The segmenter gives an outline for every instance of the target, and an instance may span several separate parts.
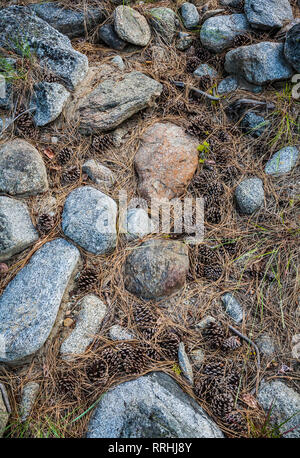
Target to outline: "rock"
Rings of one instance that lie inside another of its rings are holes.
[[[270,121],[266,121],[265,118],[253,112],[249,111],[248,111],[243,118],[240,125],[241,125],[242,129],[245,134],[248,134],[255,138],[256,138],[262,135],[265,130],[270,123]]]
[[[275,354],[275,346],[273,340],[269,335],[266,334],[261,336],[255,340],[257,341],[255,342],[261,353],[262,354],[266,356],[271,356]]]
[[[105,24],[99,28],[98,36],[100,40],[104,42],[106,44],[111,48],[118,50],[123,50],[126,46],[126,42],[120,39],[120,38],[117,34],[112,24]]]
[[[73,356],[83,354],[94,338],[99,331],[103,320],[106,314],[107,309],[104,303],[94,294],[90,294],[83,297],[80,301],[78,305],[80,308],[80,312],[74,329],[68,337],[63,342],[60,349],[60,353],[63,355],[63,359],[71,359]]]
[[[61,84],[57,83],[51,83],[44,82],[34,85],[34,93],[31,102],[31,107],[36,106],[36,110],[34,114],[34,121],[36,125],[40,127],[48,124],[56,119],[61,113],[66,103],[70,96],[70,94]]]
[[[193,370],[188,357],[185,350],[184,343],[180,342],[178,350],[178,358],[180,367],[184,376],[192,386],[194,382],[193,371]]]
[[[199,79],[206,76],[210,77],[212,79],[216,78],[218,75],[217,71],[212,67],[207,64],[201,64],[193,73],[194,77],[199,78]]]
[[[300,334],[297,334],[292,337],[292,345],[293,343],[292,352],[292,358],[293,358],[298,361],[300,360]]]
[[[150,20],[153,27],[158,33],[167,43],[171,43],[176,33],[177,18],[175,13],[172,9],[163,7],[158,7],[150,9],[151,18]]]
[[[238,81],[236,77],[234,76],[228,76],[220,82],[217,88],[218,94],[223,95],[223,94],[227,94],[234,91],[238,88]]]
[[[48,190],[48,184],[46,168],[41,156],[37,150],[32,145],[25,141],[20,139],[16,139],[0,145],[0,192],[2,192],[13,195],[21,195],[28,196],[42,193]]]
[[[8,424],[9,415],[3,398],[1,392],[1,388],[0,391],[0,437],[1,439],[6,428],[7,422]]]
[[[288,79],[292,76],[293,72],[291,67],[285,59],[283,52],[283,43],[267,42],[262,42],[253,45],[240,47],[232,50],[226,54],[225,63],[225,70],[229,73],[241,76],[247,81],[256,85],[266,84],[274,81],[278,81]]]
[[[32,355],[41,348],[47,339],[53,327],[63,296],[73,272],[79,260],[80,255],[78,249],[63,239],[57,239],[43,245],[31,258],[27,265],[21,269],[8,285],[0,298],[0,333],[5,339],[5,355],[0,360],[9,363],[18,362]]]
[[[134,160],[136,170],[139,177],[139,184],[138,188],[141,196],[147,198],[155,197],[160,198],[165,197],[169,199],[182,194],[195,173],[198,163],[198,151],[197,153],[198,140],[185,133],[184,129],[174,124],[168,122],[166,123],[155,123],[145,131],[141,139],[141,143]]]
[[[261,179],[255,177],[253,178],[246,179],[240,183],[237,187],[235,191],[235,196],[238,208],[242,214],[250,215],[260,208],[263,204],[264,200],[264,192],[263,183]]]
[[[198,437],[209,438],[219,438],[224,437],[220,429],[208,416],[196,401],[186,394],[170,376],[161,372],[155,372],[121,384],[104,394],[96,408],[89,423],[87,437],[92,438],[163,438],[167,437],[178,438],[194,438]]]
[[[121,56],[118,55],[114,57],[111,62],[119,68],[119,70],[123,71],[125,68],[125,64]]]
[[[295,166],[297,162],[299,155],[299,149],[296,147],[285,147],[276,152],[272,157],[267,163],[265,167],[265,173],[269,175],[275,176],[279,176],[290,172]]]
[[[140,14],[139,12],[128,6],[120,5],[115,9],[114,14],[114,27],[116,32],[120,38],[126,42],[136,45],[141,46],[146,46],[149,42],[151,38],[151,31],[149,26],[145,17]]]
[[[131,254],[127,257],[125,265],[125,287],[132,293],[145,299],[158,299],[169,295],[177,291],[184,285],[189,267],[188,250],[187,246],[180,242],[165,240],[153,240],[143,242],[138,249],[134,249]]]
[[[45,66],[64,81],[67,87],[72,90],[83,80],[87,73],[88,69],[88,60],[86,56],[74,50],[68,37],[62,34],[48,24],[33,13],[27,7],[11,6],[1,10],[0,27],[0,47],[14,51],[18,54],[27,53],[31,53],[35,55],[40,62],[41,66]]]
[[[179,32],[178,37],[176,44],[176,48],[181,51],[184,51],[188,49],[192,45],[193,41],[193,37],[189,34],[185,32]]]
[[[217,16],[207,19],[202,25],[200,33],[200,39],[204,47],[216,53],[220,53],[233,45],[234,38],[239,35],[244,34],[250,31],[250,26],[244,14],[232,14],[234,15]]]
[[[24,387],[22,391],[22,397],[20,409],[21,418],[21,422],[25,422],[29,416],[37,397],[40,386],[38,383],[34,382],[28,382]]]
[[[6,110],[11,110],[13,107],[13,86],[10,81],[13,81],[15,76],[15,66],[16,60],[12,58],[7,58],[1,57],[0,60],[0,108]]]
[[[79,119],[79,127],[81,131],[86,134],[92,134],[113,129],[136,113],[150,105],[154,99],[160,95],[162,91],[162,85],[153,79],[137,71],[133,71],[122,76],[110,77],[102,82],[89,94],[79,103],[78,113]]]
[[[107,253],[114,249],[116,245],[116,228],[117,206],[114,200],[100,191],[92,187],[87,186],[85,187],[80,187],[72,191],[68,196],[65,203],[62,216],[62,228],[65,235],[87,251],[97,255]]]
[[[293,13],[290,4],[289,0],[245,0],[245,4],[244,9],[246,15],[249,22],[253,28],[264,30],[268,30],[276,28],[280,28],[284,25],[285,21],[293,19]]]
[[[263,87],[258,85],[252,84],[245,80],[243,77],[240,76],[236,79],[238,79],[238,85],[239,89],[251,92],[257,94],[255,93],[260,93],[263,91]]]
[[[197,367],[195,368],[200,368],[202,365],[205,359],[205,354],[202,350],[198,349],[200,350],[193,350],[190,354],[192,360],[194,365]]]
[[[208,19],[217,15],[218,15],[222,14],[226,12],[225,9],[220,9],[208,10],[204,11],[205,7],[203,8],[202,9],[202,13],[203,13],[201,18],[201,22],[203,23]]]
[[[79,37],[86,34],[86,32],[90,32],[96,26],[105,20],[105,12],[100,3],[97,8],[86,8],[77,11],[70,9],[68,9],[62,5],[52,2],[48,2],[41,4],[35,4],[29,5],[29,8],[38,16],[49,24],[54,28],[63,34],[71,38]]]
[[[221,5],[225,6],[238,7],[242,6],[243,2],[243,0],[220,0]]]
[[[84,163],[82,167],[82,171],[87,174],[94,183],[105,188],[110,188],[115,184],[116,178],[113,172],[109,169],[101,164],[97,161],[93,159],[89,159]]]
[[[210,323],[216,323],[216,319],[213,317],[209,315],[205,317],[197,324],[196,323],[196,327],[200,329],[201,331],[205,329]]]
[[[243,319],[243,312],[242,308],[240,304],[231,293],[225,293],[221,298],[222,303],[225,309],[225,311],[236,323],[240,323]]]
[[[109,335],[110,339],[115,340],[132,340],[135,338],[133,334],[127,329],[119,325],[114,325],[110,328],[109,333]]]
[[[284,46],[284,55],[287,60],[299,74],[300,72],[300,23],[295,25],[289,30],[287,34],[286,39]]]
[[[300,422],[300,395],[295,391],[284,383],[277,380],[267,382],[262,382],[259,389],[258,400],[266,412],[269,411],[272,405],[271,416],[271,423],[279,425],[284,423],[279,429],[281,433],[292,430],[282,436],[288,438],[300,438],[300,432],[299,426]]]
[[[4,196],[0,196],[0,262],[10,258],[15,254],[24,250],[38,240],[39,236],[32,223],[27,205],[17,200]]]
[[[195,27],[199,24],[200,17],[197,9],[195,5],[191,3],[187,2],[186,2],[181,5],[181,13],[184,25],[187,29],[191,29]]]
[[[151,219],[149,218],[147,213],[144,209],[140,208],[134,208],[127,211],[127,217],[126,236],[128,240],[133,240],[141,238],[151,233],[153,228],[152,227]]]
[[[1,137],[3,132],[9,128],[10,125],[12,128],[13,123],[13,119],[11,118],[0,118],[0,139]]]

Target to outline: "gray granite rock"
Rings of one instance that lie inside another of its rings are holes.
[[[161,94],[162,90],[162,85],[153,79],[137,71],[133,71],[122,76],[118,75],[106,79],[97,86],[93,91],[80,101],[79,108],[77,113],[79,118],[79,129],[86,134],[96,133],[113,129],[129,118],[134,114],[145,108],[151,104],[153,100]]]
[[[291,6],[289,0],[245,0],[244,10],[248,20],[252,27],[257,29],[268,30],[276,28],[281,28],[286,21],[293,19],[293,14]]]
[[[169,375],[157,372],[119,385],[103,395],[93,414],[88,427],[87,437],[92,438],[170,438],[220,438],[224,437],[220,429],[208,416],[196,401],[183,392],[179,385]]]
[[[265,173],[269,175],[275,176],[279,176],[290,172],[295,166],[299,157],[299,149],[296,147],[284,147],[275,153],[272,157],[267,163],[265,167]]]
[[[187,50],[191,46],[193,42],[193,37],[188,33],[184,32],[180,32],[179,31],[178,36],[176,43],[176,48],[181,51],[183,51]]]
[[[60,83],[54,83],[42,82],[34,85],[34,92],[31,101],[31,106],[36,108],[34,115],[34,121],[36,125],[40,127],[48,124],[56,119],[61,113],[64,107],[70,96],[70,94]]]
[[[62,216],[62,228],[65,235],[87,251],[97,255],[109,252],[115,248],[116,244],[116,228],[117,206],[114,200],[100,191],[90,186],[80,187],[71,192],[68,196],[65,203]]]
[[[231,293],[225,293],[221,298],[222,303],[225,309],[225,311],[236,323],[240,323],[243,319],[243,310],[241,305]]]
[[[194,381],[193,370],[190,362],[185,350],[185,346],[184,346],[183,342],[180,342],[178,350],[178,357],[179,365],[182,371],[183,376],[185,377],[190,384],[191,385],[193,385]]]
[[[282,437],[291,438],[300,438],[300,395],[295,391],[284,383],[278,380],[274,380],[269,382],[262,382],[259,389],[258,400],[266,412],[269,411],[272,405],[271,416],[271,423],[274,425],[279,425],[284,422],[286,423],[278,430],[281,434],[291,429],[292,430]]]
[[[89,159],[82,165],[82,171],[86,173],[94,183],[106,189],[110,188],[115,184],[116,178],[113,172],[108,168],[101,164],[97,161],[93,159]]]
[[[241,213],[249,215],[253,213],[257,210],[263,205],[264,199],[264,192],[263,183],[261,179],[256,177],[252,178],[246,179],[240,183],[237,187],[235,191],[235,198],[239,209]]]
[[[228,76],[220,82],[217,88],[218,94],[223,95],[223,94],[227,94],[234,91],[238,88],[238,81],[236,77],[234,76]]]
[[[300,72],[300,24],[296,24],[289,30],[287,34],[286,39],[284,46],[284,55],[287,60],[299,74]]]
[[[181,13],[184,25],[187,29],[191,29],[195,27],[199,24],[200,17],[197,9],[195,5],[191,3],[187,2],[186,2],[181,5]]]
[[[262,354],[266,356],[271,356],[275,354],[275,347],[274,342],[271,336],[267,335],[268,334],[264,334],[262,335],[256,339],[256,342],[255,342],[261,353]]]
[[[28,418],[35,402],[37,397],[40,386],[37,382],[28,382],[24,387],[22,391],[21,400],[20,412],[21,416],[21,422],[25,422]]]
[[[243,0],[220,0],[221,5],[225,6],[238,7],[242,6],[243,2]]]
[[[177,20],[175,12],[172,9],[164,7],[151,8],[150,12],[151,16],[150,21],[152,26],[158,33],[167,43],[171,43],[176,33]]]
[[[2,438],[4,432],[9,418],[9,414],[3,398],[2,396],[1,389],[0,390],[0,438]]]
[[[217,71],[214,68],[207,64],[202,64],[193,72],[193,76],[197,78],[201,78],[207,76],[208,76],[212,79],[216,78],[218,75]]]
[[[116,32],[120,38],[126,42],[136,45],[141,46],[146,46],[149,42],[151,38],[151,31],[149,26],[145,17],[140,14],[139,12],[128,6],[120,5],[115,9],[114,14],[114,27]]]
[[[197,324],[196,323],[196,327],[202,331],[203,330],[211,323],[216,323],[216,319],[213,317],[209,315],[205,317]]]
[[[133,249],[131,254],[127,257],[125,267],[125,287],[132,293],[145,299],[156,299],[167,296],[177,291],[184,285],[189,268],[188,250],[187,246],[178,241],[160,240],[153,239],[141,244],[138,248]]]
[[[250,135],[255,138],[261,136],[270,123],[270,121],[266,120],[265,119],[265,118],[253,112],[250,111],[245,114],[240,124],[242,129],[244,133]]]
[[[111,62],[119,68],[119,70],[123,71],[125,68],[125,64],[121,56],[117,55],[118,56],[113,57],[111,61]]]
[[[270,82],[284,80],[290,78],[293,74],[292,68],[284,58],[283,47],[283,43],[267,42],[263,42],[252,45],[240,47],[232,50],[226,54],[225,63],[225,70],[229,73],[241,76],[251,83],[257,85],[266,84]]]
[[[28,209],[26,204],[14,199],[4,196],[0,196],[0,261],[7,260],[15,254],[24,250],[38,240],[39,236],[32,223]]]
[[[80,309],[75,328],[71,332],[70,334],[63,342],[60,349],[63,359],[71,359],[73,356],[83,354],[101,328],[101,325],[107,311],[105,304],[94,294],[90,294],[83,297],[80,301],[78,305]]]
[[[8,285],[0,298],[0,334],[5,342],[5,353],[1,355],[0,361],[9,363],[18,362],[32,355],[41,348],[47,339],[54,325],[61,301],[72,274],[79,260],[80,255],[78,249],[63,239],[56,239],[43,245],[31,258],[27,265],[23,267]]]
[[[29,5],[29,8],[38,16],[64,35],[66,35],[70,38],[78,37],[83,35],[87,32],[89,32],[99,24],[105,20],[105,11],[101,4],[96,8],[68,9],[62,4],[51,2],[40,3]]]
[[[260,93],[263,91],[263,87],[260,85],[258,85],[250,83],[247,81],[241,76],[240,76],[236,79],[238,79],[238,85],[239,89],[251,92],[255,94]]]
[[[88,69],[88,60],[86,56],[74,50],[68,37],[62,34],[52,27],[46,22],[34,14],[29,8],[18,6],[11,6],[1,10],[0,25],[0,47],[14,51],[18,54],[34,54],[40,62],[41,66],[45,66],[62,79],[68,88],[72,90],[83,80],[87,73]]]
[[[48,190],[48,184],[46,168],[41,156],[37,150],[29,143],[20,139],[16,139],[0,145],[0,192],[2,192],[13,195],[22,195],[26,196],[39,194]]]
[[[127,219],[126,236],[128,240],[132,240],[144,237],[145,235],[150,234],[152,230],[152,226],[151,221],[147,213],[144,209],[140,208],[134,208],[127,211]]]
[[[133,334],[127,329],[119,325],[114,325],[110,328],[109,333],[109,335],[110,339],[115,340],[132,340],[135,338]]]
[[[202,25],[200,33],[200,39],[203,46],[213,52],[219,53],[232,46],[235,37],[239,35],[244,34],[250,31],[250,26],[244,14],[234,14],[233,15],[215,16],[208,19]]]
[[[15,66],[16,60],[12,58],[8,58],[0,57],[0,108],[6,110],[11,110],[13,107],[13,85],[12,83],[16,75]]]
[[[108,46],[114,49],[118,50],[122,50],[126,47],[127,43],[118,36],[112,24],[105,24],[99,28],[98,37],[99,40],[102,41]]]

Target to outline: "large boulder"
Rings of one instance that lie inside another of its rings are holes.
[[[15,254],[24,250],[38,240],[39,236],[32,223],[27,205],[17,200],[4,196],[0,196],[0,261],[6,260]]]
[[[68,37],[59,32],[37,16],[29,9],[25,7],[15,6],[11,6],[1,10],[0,23],[0,47],[5,49],[12,50],[21,55],[28,54],[34,55],[39,59],[41,66],[45,66],[62,79],[68,88],[72,90],[76,87],[78,83],[84,79],[88,70],[88,60],[86,56],[74,50]]]
[[[244,14],[232,14],[234,15],[219,16],[215,16],[207,19],[203,24],[200,31],[200,38],[202,45],[213,52],[220,53],[224,50],[232,46],[235,37],[239,35],[244,34],[250,31],[250,26]]]
[[[125,287],[132,293],[145,299],[158,299],[169,295],[177,291],[184,285],[189,269],[188,247],[181,242],[166,240],[155,240],[153,239],[145,242],[137,248],[133,249],[132,253],[127,257],[125,265]]]
[[[63,296],[73,272],[79,260],[80,255],[77,248],[63,239],[57,239],[47,243],[34,254],[27,265],[21,269],[15,277],[8,285],[0,298],[0,335],[4,341],[5,350],[0,356],[0,362],[15,363],[32,355],[41,348],[47,339],[53,327]]]
[[[38,16],[64,35],[66,35],[70,38],[79,37],[92,30],[96,26],[105,20],[105,12],[101,4],[96,8],[88,8],[76,10],[67,8],[63,5],[55,2],[49,2],[45,3],[40,3],[29,5],[29,8]]]
[[[145,17],[143,16],[137,11],[128,6],[120,5],[115,9],[114,14],[114,27],[116,32],[122,40],[129,43],[140,46],[146,46],[149,42],[151,38],[151,31],[149,26]]]
[[[58,83],[53,83],[44,82],[34,85],[34,93],[31,102],[31,106],[35,106],[36,108],[34,115],[34,121],[36,125],[40,127],[48,124],[56,119],[61,113],[66,103],[70,96],[70,93],[62,85]]]
[[[113,199],[100,191],[90,186],[77,188],[68,195],[65,203],[62,216],[62,227],[64,234],[84,249],[96,255],[104,254],[114,249],[116,245],[117,236],[116,231],[117,205]]]
[[[0,192],[2,192],[13,195],[22,195],[26,196],[39,194],[48,190],[48,182],[46,168],[41,156],[37,150],[29,143],[21,139],[16,139],[5,143],[0,148]]]
[[[111,130],[136,113],[150,105],[153,100],[161,94],[162,90],[162,85],[153,79],[137,71],[133,71],[124,75],[117,74],[102,81],[96,88],[80,101],[76,115],[78,119],[81,132],[88,134]]]
[[[271,82],[289,79],[293,74],[292,68],[286,60],[285,60],[283,51],[284,47],[283,43],[267,42],[262,42],[260,43],[248,46],[244,46],[230,51],[226,54],[225,65],[225,70],[231,74],[235,74],[244,78],[250,83],[257,85],[266,84]]]
[[[141,144],[135,157],[135,166],[139,179],[139,191],[142,196],[148,198],[166,198],[170,199],[182,194],[192,178],[196,170],[198,164],[197,139],[185,133],[184,129],[174,124],[168,122],[166,123],[155,123],[145,131],[141,139]]]
[[[274,380],[269,382],[262,382],[259,389],[258,400],[267,413],[271,408],[270,418],[272,425],[283,425],[278,428],[278,433],[283,433],[288,432],[283,437],[290,438],[300,438],[300,394],[295,391],[284,383],[278,380]]]
[[[291,6],[289,0],[245,0],[245,4],[244,9],[248,20],[252,27],[257,29],[268,30],[276,28],[281,28],[285,22],[293,19],[293,14]]]
[[[123,383],[103,395],[89,423],[87,437],[92,438],[193,438],[220,438],[224,437],[222,432],[214,422],[194,400],[184,392],[176,382],[169,376],[161,372],[154,372],[149,375],[140,377],[138,379]]]
[[[300,73],[300,23],[295,25],[288,31],[284,47],[284,53],[285,57],[295,70]]]

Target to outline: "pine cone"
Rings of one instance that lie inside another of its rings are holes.
[[[192,57],[188,57],[187,60],[186,69],[187,73],[193,73],[196,69],[201,63],[201,61],[198,57],[194,56]]]
[[[18,134],[27,137],[33,138],[36,134],[36,130],[32,117],[30,113],[25,113],[16,120],[16,129]],[[25,109],[19,109],[17,113],[15,114],[19,115],[22,111],[25,111]]]
[[[203,333],[206,338],[209,342],[212,347],[215,348],[220,348],[223,342],[225,337],[225,333],[223,328],[219,323],[211,322],[206,327]],[[218,368],[222,364],[220,363],[216,363]],[[214,364],[213,368],[214,366],[215,368],[215,362]]]
[[[211,266],[207,265],[204,266],[204,277],[213,281],[216,281],[220,279],[223,273],[223,270],[221,266],[216,264]]]
[[[222,343],[222,349],[225,350],[235,350],[241,346],[241,342],[238,336],[232,336],[228,338]]]
[[[133,312],[134,318],[136,322],[141,329],[146,328],[153,326],[155,326],[158,318],[158,316],[154,309],[149,306],[145,304],[135,304],[133,308]]]
[[[238,176],[238,170],[233,166],[229,166],[224,172],[223,176],[223,180],[225,184],[229,185],[233,185],[236,180]]]
[[[68,397],[70,399],[74,399],[75,397],[76,383],[76,378],[75,378],[70,375],[66,375],[60,377],[57,382],[57,390]]]
[[[62,174],[61,181],[63,185],[66,185],[71,184],[79,180],[80,176],[80,171],[78,167],[74,166],[75,167],[72,167]]]
[[[48,214],[44,213],[43,215],[42,213],[38,219],[37,227],[38,231],[42,234],[46,234],[46,233],[50,232],[54,225],[54,218]]]
[[[215,251],[209,247],[204,245],[201,245],[198,249],[198,262],[205,264],[209,264],[214,263],[216,262],[217,258]]]
[[[104,384],[107,379],[108,371],[108,365],[103,358],[99,360],[94,361],[89,365],[87,366],[86,370],[86,374],[90,382],[94,383],[100,381],[104,381]]]
[[[246,46],[250,44],[251,44],[251,39],[249,35],[245,34],[240,34],[235,37],[233,43],[233,47],[237,47]]]
[[[82,272],[77,282],[77,291],[82,292],[86,291],[92,288],[96,283],[98,279],[98,272],[93,269],[89,268]]]
[[[205,91],[212,85],[213,81],[213,79],[208,75],[204,75],[198,79],[198,85],[200,90]]]
[[[112,138],[110,134],[105,134],[101,135],[98,135],[93,137],[91,147],[94,151],[101,153],[102,153],[107,149],[113,146],[113,142]]]
[[[202,46],[197,42],[194,53],[196,57],[200,60],[201,63],[205,63],[210,59],[212,58],[212,54],[205,48]]]
[[[57,161],[60,165],[64,165],[69,162],[73,154],[71,149],[67,147],[65,147],[58,153],[57,157]]]
[[[213,377],[218,376],[216,377],[224,376],[225,372],[225,363],[221,361],[217,361],[205,365],[203,369],[203,373],[206,375],[213,376]],[[211,329],[209,330],[217,329],[218,334],[215,334],[215,330],[214,333],[214,338],[216,335],[220,335],[224,336],[223,330],[218,324],[217,326],[219,327],[210,327],[209,329],[207,326],[205,330]],[[215,325],[217,324],[215,323],[209,323]],[[211,338],[211,333],[209,336],[210,340]],[[207,333],[206,336],[208,337]]]
[[[226,414],[224,418],[224,422],[228,425],[229,425],[230,429],[234,430],[234,431],[242,433],[247,431],[247,423],[245,419],[240,412],[236,411],[232,411],[227,414]]]
[[[235,256],[237,254],[238,250],[238,246],[237,242],[233,241],[229,239],[223,239],[222,242],[222,247],[221,247],[224,254],[226,253],[231,256]]]
[[[178,354],[178,349],[180,342],[180,337],[173,331],[168,329],[164,331],[160,337],[160,346],[162,350],[163,355],[168,359],[172,360],[177,360]]]
[[[241,376],[235,369],[231,369],[229,373],[226,374],[226,383],[229,389],[230,390],[234,393],[236,393],[240,385],[241,380]]]
[[[209,223],[214,224],[218,224],[221,222],[222,216],[221,211],[219,206],[211,206],[207,209],[209,210],[205,209],[205,220]]]
[[[223,386],[223,390],[220,388],[218,388],[219,393],[214,395],[211,402],[211,407],[214,414],[219,417],[223,417],[225,415],[230,413],[234,408],[234,398],[230,392],[225,391],[227,386]]]
[[[186,132],[197,137],[202,137],[207,136],[207,134],[211,132],[211,127],[210,125],[204,117],[204,116],[199,114],[197,115],[192,117],[190,120],[188,127],[186,128]]]

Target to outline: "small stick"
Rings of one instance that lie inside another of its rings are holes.
[[[11,409],[7,392],[3,384],[1,382],[0,384],[0,392],[2,393],[2,397],[6,408],[8,413],[10,414],[11,413]]]
[[[218,101],[221,99],[218,97],[216,97],[206,93],[207,92],[201,91],[201,90],[191,86],[187,86],[184,82],[178,81],[172,81],[173,84],[178,87],[183,88],[188,87],[186,88],[211,100]]]

